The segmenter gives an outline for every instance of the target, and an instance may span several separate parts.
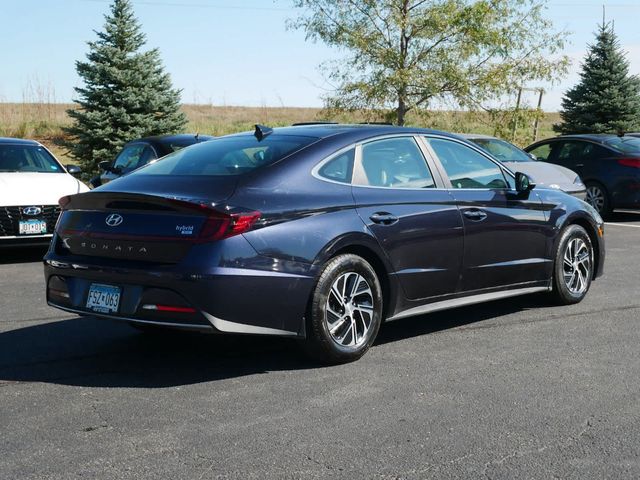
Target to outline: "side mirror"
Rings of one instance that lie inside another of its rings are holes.
[[[532,180],[528,175],[521,172],[516,172],[515,176],[516,188],[517,192],[526,192],[531,190],[535,187],[535,183]]]
[[[74,176],[75,176],[79,175],[82,171],[80,167],[76,165],[68,164],[70,165],[65,165],[65,169],[66,168],[68,173]]]
[[[527,154],[531,159],[535,161],[539,161],[539,159],[533,154],[529,152],[527,152]]]
[[[100,163],[99,161],[98,167],[102,170],[108,172],[112,171],[111,162],[109,161],[101,161]]]

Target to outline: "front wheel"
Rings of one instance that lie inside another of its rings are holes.
[[[326,363],[342,363],[357,360],[370,348],[376,337],[382,320],[383,300],[380,283],[374,270],[369,263],[359,256],[351,254],[344,254],[333,258],[324,267],[313,292],[307,317],[307,334],[306,347],[311,356]]]
[[[578,303],[585,297],[588,291],[593,277],[594,261],[594,252],[591,240],[584,228],[578,225],[571,225],[562,232],[555,258],[553,282],[553,292],[556,299],[559,303],[564,305]]]

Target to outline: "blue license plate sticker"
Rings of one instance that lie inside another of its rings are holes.
[[[110,285],[98,284],[91,284],[89,290],[87,298],[86,308],[92,311],[100,313],[117,313],[121,295],[121,291],[120,287]]]

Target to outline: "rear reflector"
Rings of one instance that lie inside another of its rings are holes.
[[[159,311],[163,312],[182,313],[196,313],[195,309],[191,307],[186,307],[165,305],[151,304],[147,304],[142,307],[145,310]]]
[[[640,168],[640,158],[622,158],[617,160],[617,162],[621,165],[630,167],[635,168]]]

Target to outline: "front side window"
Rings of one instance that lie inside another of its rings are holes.
[[[528,152],[533,155],[538,161],[542,161],[544,162],[548,161],[550,155],[552,150],[550,143],[546,143],[538,146]]]
[[[435,188],[435,183],[424,158],[414,139],[407,137],[379,140],[362,145],[361,170],[354,177],[354,184],[380,187],[403,188]]]
[[[49,173],[64,173],[63,169],[47,150],[40,146],[34,145],[20,145],[6,144],[0,146],[0,172],[26,172]]]
[[[355,150],[353,148],[341,154],[340,154],[321,167],[318,174],[324,178],[342,183],[351,183]]]
[[[453,188],[475,189],[477,188],[504,189],[509,187],[501,168],[484,156],[465,145],[451,140],[435,138],[426,138],[442,164],[449,178]]]

